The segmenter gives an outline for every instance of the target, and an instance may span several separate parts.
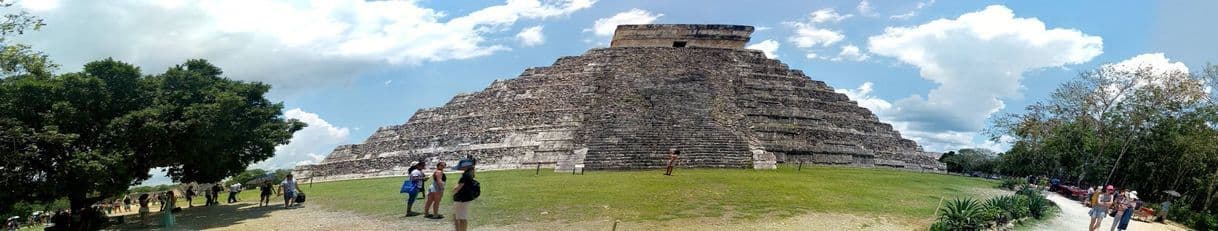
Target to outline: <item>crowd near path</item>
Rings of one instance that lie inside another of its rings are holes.
[[[1048,221],[1029,227],[1029,230],[1088,230],[1090,218],[1088,214],[1090,209],[1077,201],[1066,198],[1056,193],[1049,193],[1045,196],[1060,207],[1061,211],[1056,217]],[[1188,230],[1184,228],[1158,223],[1150,223],[1134,220],[1131,221],[1127,230]],[[1110,217],[1106,217],[1103,221],[1099,230],[1107,231],[1111,230],[1114,218]]]

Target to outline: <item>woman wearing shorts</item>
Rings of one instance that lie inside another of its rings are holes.
[[[445,217],[439,214],[438,208],[444,192],[444,188],[446,180],[446,176],[443,171],[446,167],[445,162],[441,161],[436,164],[435,172],[433,172],[432,179],[433,179],[427,190],[426,201],[424,207],[424,213],[426,218],[433,219],[441,219]]]

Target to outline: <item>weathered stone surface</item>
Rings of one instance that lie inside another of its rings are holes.
[[[743,36],[744,42],[734,46],[739,37],[713,44],[734,44],[722,47],[626,45],[592,49],[580,56],[562,57],[549,67],[529,68],[516,78],[496,81],[480,92],[460,94],[441,107],[421,109],[404,124],[381,128],[361,144],[338,146],[321,164],[297,167],[298,174],[318,180],[327,180],[403,174],[408,162],[421,159],[453,162],[469,154],[479,159],[481,168],[527,168],[526,162],[557,162],[557,171],[568,171],[579,166],[589,169],[634,169],[663,167],[669,148],[682,149],[679,167],[772,168],[777,161],[860,166],[878,166],[913,169],[944,169],[937,161],[925,155],[915,142],[901,137],[890,125],[880,122],[874,114],[826,85],[776,60],[766,58],[761,52],[742,48],[753,28],[746,26],[701,26],[717,28],[714,34]],[[695,25],[621,26],[617,31],[631,30],[634,41],[652,41],[642,37],[648,28],[658,28],[653,43],[697,34],[680,35],[680,31],[708,33]]]

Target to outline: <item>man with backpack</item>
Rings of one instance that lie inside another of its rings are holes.
[[[455,168],[464,171],[458,183],[454,188],[453,203],[455,230],[460,231],[468,230],[469,211],[469,207],[472,201],[476,199],[480,194],[480,187],[479,182],[474,179],[476,160],[471,157],[459,161]]]

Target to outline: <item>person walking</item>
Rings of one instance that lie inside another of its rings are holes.
[[[417,216],[421,214],[413,211],[413,205],[418,197],[420,187],[426,175],[422,171],[423,163],[416,161],[412,161],[408,170],[408,180],[411,183],[406,187],[414,187],[407,190],[408,195],[405,216],[409,217]]]
[[[262,206],[269,205],[272,193],[274,192],[274,189],[269,180],[268,180],[263,182],[263,183],[260,187],[260,200],[259,205]]]
[[[175,218],[173,213],[173,209],[176,208],[176,197],[171,189],[170,191],[166,192],[166,200],[163,200],[161,211],[162,213],[162,229],[169,229],[175,225]]]
[[[296,195],[300,191],[296,181],[293,178],[293,174],[287,174],[285,180],[280,183],[280,191],[283,195],[284,201],[284,208],[289,208],[294,202]]]
[[[237,197],[238,194],[241,190],[242,185],[239,183],[235,183],[229,187],[229,194],[227,199],[227,203],[233,203],[238,202]]]
[[[1119,193],[1115,194],[1114,199],[1112,203],[1111,209],[1114,219],[1109,231],[1114,231],[1118,229],[1118,225],[1119,226],[1126,211],[1130,207],[1127,205],[1131,204],[1128,194],[1129,190],[1127,189],[1121,189]]]
[[[475,180],[475,170],[476,160],[472,158],[467,157],[467,159],[461,160],[456,167],[459,170],[463,170],[462,176],[454,188],[453,203],[455,231],[464,231],[468,230],[468,222],[470,218],[469,213],[469,207],[472,201],[476,199],[480,194],[480,187],[479,182]]]
[[[140,218],[141,227],[148,227],[148,214],[150,213],[149,204],[149,197],[150,197],[147,193],[143,193],[138,197],[139,207],[138,209]]]
[[[676,149],[670,149],[669,156],[667,163],[666,171],[664,175],[667,175],[671,177],[674,166],[679,154],[680,154],[680,150]]]
[[[192,198],[196,195],[192,184],[191,186],[190,184],[184,193],[188,204],[188,208],[194,207],[193,206]]]
[[[444,192],[444,188],[446,181],[446,176],[443,170],[446,168],[446,163],[440,160],[436,165],[431,177],[432,181],[428,188],[426,201],[424,207],[424,217],[432,219],[441,219],[444,217],[439,214],[438,208]]]
[[[1109,210],[1109,206],[1112,205],[1114,189],[1112,185],[1108,185],[1105,193],[1104,191],[1098,192],[1096,203],[1093,203],[1092,208],[1089,213],[1090,217],[1089,230],[1092,231],[1098,230],[1101,225],[1104,218],[1107,214]]]
[[[1126,199],[1125,210],[1121,213],[1124,215],[1118,216],[1120,221],[1117,230],[1123,231],[1127,229],[1130,221],[1134,212],[1139,206],[1138,199],[1136,191],[1131,191],[1126,194]]]

